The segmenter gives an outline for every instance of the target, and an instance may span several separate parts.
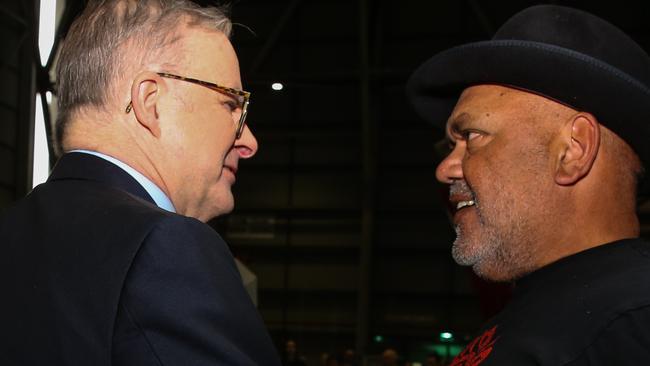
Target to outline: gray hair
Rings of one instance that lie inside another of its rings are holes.
[[[112,92],[111,86],[130,66],[156,59],[165,53],[167,47],[179,39],[175,32],[180,25],[203,27],[223,32],[229,38],[233,27],[226,7],[202,7],[188,0],[90,0],[86,8],[71,26],[61,49],[56,70],[58,106],[58,114],[55,133],[56,145],[60,152],[66,128],[73,115],[83,106],[104,107]],[[130,43],[136,47],[127,47]],[[127,54],[127,48],[132,51]]]

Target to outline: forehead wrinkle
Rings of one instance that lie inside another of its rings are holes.
[[[217,84],[221,86],[241,90],[243,89],[239,72],[239,66],[236,52],[226,35],[223,32],[199,27],[194,27],[185,29],[190,36],[185,36],[182,43],[184,58],[180,64],[187,70],[185,75],[194,78]],[[205,59],[214,60],[221,60],[222,62],[209,61],[211,65],[207,65]]]

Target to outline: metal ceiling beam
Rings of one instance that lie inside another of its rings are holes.
[[[302,0],[293,0],[287,7],[279,21],[277,23],[271,34],[259,52],[251,67],[248,71],[249,75],[254,75],[261,66],[266,60],[271,50],[277,42],[281,33],[296,11]]]
[[[476,0],[467,0],[468,3],[474,15],[485,32],[488,37],[492,37],[495,32],[495,28],[483,9],[480,5]]]
[[[359,7],[360,79],[360,100],[362,159],[362,185],[363,189],[361,219],[361,236],[359,252],[359,273],[357,311],[356,347],[358,354],[366,355],[369,329],[370,289],[372,266],[372,247],[374,218],[375,174],[374,130],[371,118],[370,93],[369,29],[369,0],[359,0]]]

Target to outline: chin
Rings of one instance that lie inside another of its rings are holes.
[[[476,275],[485,280],[493,282],[512,282],[520,279],[536,269],[524,266],[521,263],[511,262],[497,256],[487,258],[483,258],[471,266]]]
[[[508,282],[513,280],[514,278],[503,272],[503,270],[493,265],[487,265],[484,263],[478,263],[474,265],[473,264],[472,268],[475,274],[482,279],[491,282]]]
[[[503,264],[499,265],[495,258],[490,258],[490,255],[480,243],[467,242],[463,241],[453,243],[452,256],[457,264],[464,266],[471,266],[476,275],[485,280],[495,282],[509,281],[510,279],[503,271]]]
[[[452,245],[452,256],[456,263],[463,266],[475,266],[480,260],[483,254],[482,251],[481,243],[472,240],[459,231],[456,239]]]
[[[528,274],[530,272],[517,272],[507,271],[502,268],[486,268],[480,265],[473,266],[473,270],[475,274],[484,280],[491,282],[503,283],[516,281]]]
[[[225,197],[222,196],[218,198],[208,199],[209,204],[205,206],[204,210],[200,216],[200,220],[206,222],[214,218],[230,213],[234,208],[234,200],[232,194],[230,194]]]

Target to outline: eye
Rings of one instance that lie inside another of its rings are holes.
[[[462,131],[461,134],[464,140],[468,142],[475,139],[480,136],[481,136],[481,134],[475,131],[471,130],[464,130],[466,131]]]
[[[471,140],[472,140],[480,136],[480,134],[476,132],[472,131],[471,131],[467,133],[467,137],[466,137],[468,141]]]
[[[236,111],[239,106],[235,101],[231,100],[228,100],[223,102],[223,104],[232,112]]]

